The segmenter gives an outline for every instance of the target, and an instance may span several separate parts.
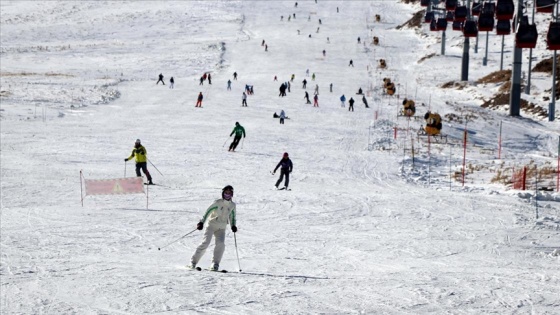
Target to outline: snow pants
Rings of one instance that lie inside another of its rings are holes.
[[[208,225],[204,233],[204,237],[202,242],[197,248],[191,259],[191,264],[195,265],[199,262],[209,246],[211,242],[213,237],[215,237],[215,244],[212,261],[212,265],[219,265],[223,256],[225,248],[225,234],[226,236],[225,228],[215,228],[210,225]]]
[[[147,177],[148,181],[151,182],[152,180],[152,178],[148,170],[147,169],[147,162],[137,162],[136,165],[136,174],[138,178],[139,176],[140,178],[141,174],[140,170],[142,170]]]
[[[241,140],[241,136],[237,136],[237,134],[234,138],[233,142],[230,145],[229,150],[233,150],[234,151],[238,145],[240,140]]]
[[[286,177],[285,184],[285,185],[283,186],[288,187],[289,183],[289,173],[290,173],[288,169],[281,169],[280,176],[277,182],[276,182],[275,186],[278,187],[284,178],[284,176]]]

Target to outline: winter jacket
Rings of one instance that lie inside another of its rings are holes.
[[[241,136],[245,137],[245,130],[241,125],[237,125],[233,130],[230,135],[230,138],[234,133],[237,136]]]
[[[225,229],[228,223],[232,226],[236,226],[236,205],[233,201],[229,201],[224,199],[217,199],[212,204],[205,212],[200,222],[204,223],[208,220],[208,226],[211,226],[215,229]]]
[[[344,95],[343,94],[340,98],[340,99],[342,102],[346,101],[346,99]]]
[[[146,156],[147,152],[145,148],[141,144],[139,147],[135,147],[132,151],[131,155],[128,158],[129,160],[135,157],[135,161],[136,163],[147,162],[147,158]]]
[[[287,117],[285,117],[285,112],[282,110],[279,117],[283,119]]]
[[[292,161],[288,158],[282,158],[282,159],[275,168],[273,172],[277,172],[276,171],[280,166],[282,170],[286,170],[291,173],[293,168],[293,166]]]

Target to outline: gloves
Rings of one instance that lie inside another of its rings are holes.
[[[198,230],[202,230],[203,228],[203,222],[198,222],[197,224],[197,228]]]
[[[232,232],[235,233],[237,232],[237,227],[235,226],[231,226]]]
[[[130,159],[127,158],[125,158],[124,161],[126,162]]]

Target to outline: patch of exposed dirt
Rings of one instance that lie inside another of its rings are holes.
[[[491,109],[498,109],[504,106],[509,106],[510,93],[501,93],[496,95],[492,98],[484,102],[480,107]],[[541,107],[533,103],[530,103],[524,99],[520,99],[521,106],[521,110],[527,113],[530,113],[539,117],[544,118],[548,118],[548,111]]]
[[[421,10],[413,15],[414,16],[403,24],[396,27],[397,30],[401,29],[405,27],[412,28],[420,28],[426,11],[425,10]]]
[[[533,67],[532,71],[535,72],[542,72],[550,74],[552,74],[553,62],[553,57],[542,60]],[[557,79],[560,75],[560,56],[557,56],[557,69],[556,71]]]
[[[467,82],[457,81],[450,81],[441,85],[441,88],[456,88],[457,90],[461,90],[467,86],[468,84]]]
[[[511,75],[512,71],[510,70],[502,70],[500,71],[496,71],[476,81],[476,82],[480,84],[495,83],[506,82],[511,80]]]
[[[423,57],[420,59],[419,60],[417,63],[420,63],[426,60],[427,59],[431,58],[437,55],[434,53],[427,55]]]

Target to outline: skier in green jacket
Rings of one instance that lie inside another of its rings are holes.
[[[245,138],[245,129],[238,123],[240,122],[236,122],[233,131],[231,132],[230,137],[234,134],[235,134],[235,136],[233,142],[231,143],[228,151],[235,151],[235,150],[241,139],[241,137]]]

